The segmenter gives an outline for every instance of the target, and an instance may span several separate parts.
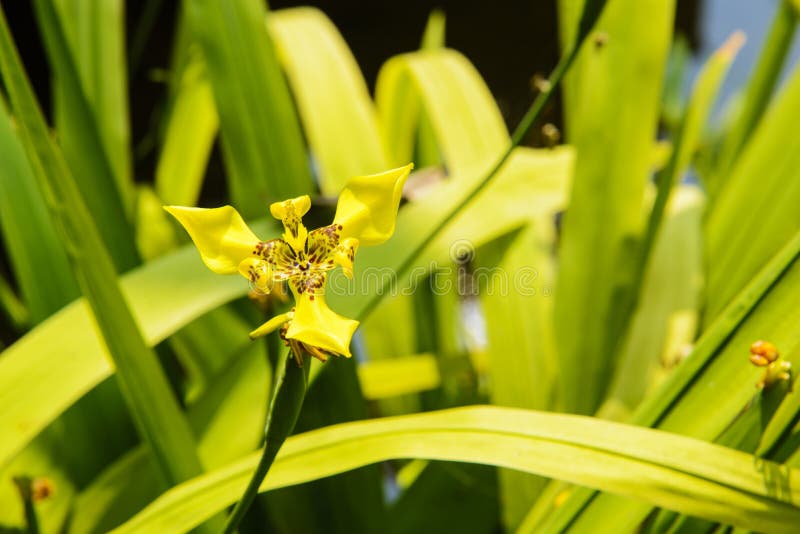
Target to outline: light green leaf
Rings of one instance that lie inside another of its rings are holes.
[[[4,105],[0,104],[0,149],[4,159],[0,167],[0,228],[17,283],[33,324],[40,322],[78,296],[79,290],[70,270],[66,254],[59,235],[49,215],[45,201],[36,182],[22,146],[14,130],[11,118],[8,114]]]
[[[671,509],[745,527],[776,532],[792,532],[800,518],[800,509],[791,504],[800,498],[797,482],[800,472],[767,461],[754,463],[751,456],[731,449],[659,431],[582,417],[493,407],[473,407],[332,426],[288,439],[261,489],[264,491],[319,478],[360,466],[395,458],[421,458],[459,461],[497,465],[566,480],[630,496]],[[118,534],[143,531],[184,532],[237,499],[258,457],[252,455],[168,491],[125,525],[114,531]]]
[[[273,37],[278,55],[285,68],[300,114],[316,166],[322,195],[337,195],[350,177],[377,173],[389,168],[378,129],[376,113],[363,78],[355,60],[341,36],[328,18],[315,8],[297,8],[273,12],[268,18],[270,32]]]
[[[791,239],[800,224],[800,161],[800,136],[795,135],[796,117],[800,116],[800,67],[798,67],[768,110],[716,199],[710,206],[705,235],[707,246],[707,302],[704,318],[704,324],[710,324],[744,284],[756,274],[766,259],[771,257]]]
[[[77,17],[60,14],[54,0],[38,0],[33,2],[48,55],[55,75],[57,100],[56,115],[59,128],[65,128],[59,140],[68,164],[88,209],[96,221],[104,243],[120,271],[126,271],[139,263],[133,238],[133,228],[129,218],[133,207],[133,195],[129,157],[127,153],[127,103],[122,44],[122,11],[120,2],[76,2],[75,9],[94,7],[98,10],[87,9],[78,15],[82,24],[91,29],[78,28]],[[94,44],[78,47],[77,36],[104,39],[103,50],[95,50]],[[73,41],[63,22],[65,17],[75,24]],[[78,62],[96,52],[100,56]],[[107,116],[108,110],[115,110]]]
[[[214,103],[211,87],[206,74],[202,56],[196,46],[188,48],[188,57],[176,75],[178,79],[175,84],[175,94],[165,128],[164,139],[155,174],[155,191],[164,204],[171,205],[195,206],[199,197],[206,167],[219,127],[219,119]]]
[[[426,50],[392,57],[380,70],[376,87],[376,99],[385,144],[391,165],[410,162],[413,152],[415,135],[420,113],[423,109],[430,120],[445,163],[451,175],[465,177],[465,171],[471,171],[471,176],[487,168],[498,159],[510,141],[502,118],[488,89],[472,65],[460,53],[450,50]]]
[[[776,13],[757,63],[742,96],[741,106],[723,140],[714,171],[713,180],[707,185],[713,196],[724,187],[736,161],[751,138],[769,103],[793,41],[800,15],[797,6],[792,4],[791,0],[779,0]]]
[[[79,299],[44,322],[2,353],[0,360],[0,403],[4,408],[0,413],[0,427],[6,429],[0,441],[0,466],[4,465],[46,426],[80,397],[114,372],[114,367],[96,331],[85,301]],[[239,277],[221,277],[210,272],[203,264],[194,246],[187,246],[177,252],[150,263],[121,277],[121,287],[149,345],[155,345],[197,317],[232,299],[244,295],[248,288]]]
[[[554,315],[558,350],[561,364],[560,383],[561,407],[567,411],[592,414],[602,400],[613,369],[617,343],[625,326],[614,303],[632,279],[636,243],[644,228],[643,209],[645,186],[651,167],[651,148],[655,139],[664,69],[672,32],[674,0],[621,0],[610,2],[597,23],[595,34],[599,36],[592,45],[583,47],[573,69],[566,75],[564,91],[567,141],[575,147],[577,154],[573,187],[569,207],[564,217]],[[562,0],[560,8],[575,7],[576,1]],[[572,8],[573,16],[563,23],[574,26],[577,14]]]
[[[314,188],[298,119],[265,24],[267,10],[261,0],[188,0],[185,4],[195,38],[200,43],[220,120],[222,144],[232,201],[246,217],[260,216],[270,202],[310,193]]]
[[[439,370],[435,356],[428,354],[417,355],[363,362],[358,368],[358,373],[363,393],[365,399],[375,400],[433,389],[439,386],[440,380]]]

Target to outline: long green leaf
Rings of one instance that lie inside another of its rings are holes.
[[[713,195],[723,187],[734,164],[740,155],[742,150],[753,134],[768,105],[791,47],[800,16],[800,8],[791,0],[780,0],[775,16],[754,71],[744,91],[742,107],[724,138],[714,172],[714,180],[707,185]]]
[[[219,119],[215,106],[211,87],[199,49],[196,46],[189,48],[185,64],[179,65],[180,70],[175,74],[178,78],[175,83],[175,95],[165,128],[164,139],[155,174],[155,191],[164,204],[195,206],[198,200],[206,167],[219,126]]]
[[[471,64],[460,54],[451,50],[428,50],[394,57],[381,68],[376,87],[376,97],[385,145],[392,164],[411,159],[419,117],[423,108],[429,120],[451,175],[464,177],[466,171],[483,170],[496,160],[508,144],[509,138],[502,118],[488,89]]]
[[[355,60],[341,36],[328,18],[318,10],[311,8],[298,8],[277,11],[268,16],[269,28],[290,83],[317,168],[321,192],[325,195],[337,195],[350,177],[379,172],[388,168],[378,129],[376,112],[369,96],[368,89]]]
[[[800,517],[800,509],[791,503],[800,498],[797,482],[800,472],[769,462],[754,464],[750,455],[712,444],[659,431],[582,417],[493,407],[474,407],[333,426],[288,439],[263,486],[263,491],[339,473],[355,467],[394,458],[420,458],[461,461],[503,466],[563,479],[627,495],[676,510],[746,527],[791,533]],[[180,532],[191,527],[235,500],[258,456],[254,455],[170,490],[115,533],[147,531]]]
[[[4,156],[0,169],[0,227],[17,283],[33,324],[39,323],[78,296],[79,290],[71,273],[64,248],[48,212],[47,207],[33,175],[22,146],[13,129],[12,120],[4,106],[0,105],[0,150]]]
[[[186,0],[185,4],[193,32],[202,49],[220,120],[223,151],[229,175],[229,186],[233,202],[242,213],[248,216],[259,216],[270,202],[310,193],[314,188],[298,119],[265,24],[266,10],[261,0]]]
[[[262,344],[251,344],[240,354],[226,355],[231,359],[227,368],[216,375],[216,379],[188,411],[188,417],[198,437],[198,450],[205,468],[220,467],[254,450],[260,443],[263,436],[262,427],[267,406],[270,375]],[[70,534],[81,534],[93,532],[106,532],[127,520],[158,496],[160,489],[157,472],[144,447],[140,446],[113,463],[77,497],[70,529]]]
[[[769,339],[781,346],[796,346],[800,341],[795,324],[800,318],[796,305],[796,292],[800,284],[800,267],[796,260],[800,255],[800,232],[760,270],[758,274],[726,308],[698,341],[681,366],[664,381],[659,388],[646,398],[630,419],[633,423],[645,426],[660,426],[668,430],[688,434],[702,439],[713,440],[725,429],[751,399],[758,372],[742,358],[742,353],[756,339]],[[579,489],[550,516],[546,524],[525,523],[530,528],[535,528],[537,532],[560,532],[586,510],[599,510],[600,515],[607,513],[605,502],[614,507],[614,520],[635,524],[645,518],[650,508],[640,504],[626,512],[614,496],[598,495],[590,490]],[[708,405],[713,405],[715,410],[707,410]]]
[[[770,107],[727,180],[726,185],[711,205],[706,227],[708,294],[704,322],[709,325],[743,285],[749,281],[762,266],[765,259],[771,257],[791,239],[800,224],[800,211],[796,209],[800,202],[800,137],[796,135],[796,117],[800,115],[800,67],[798,67]]]
[[[56,7],[60,23],[67,40],[72,61],[60,54],[51,54],[52,61],[65,62],[55,70],[77,68],[82,90],[90,107],[92,117],[101,138],[102,147],[112,171],[118,189],[128,210],[132,208],[133,197],[132,166],[130,148],[130,126],[129,122],[127,66],[125,60],[125,4],[123,0],[48,0]],[[56,122],[60,136],[67,142],[68,137],[81,137],[86,135],[78,129],[84,125],[80,118],[76,123],[70,105],[74,97],[68,97],[63,93],[78,90],[56,78]],[[67,145],[79,151],[72,158],[89,157],[91,145]]]
[[[633,277],[631,258],[643,228],[643,202],[646,183],[651,165],[650,151],[655,138],[664,67],[672,32],[674,0],[618,0],[610,3],[598,22],[596,31],[599,36],[592,46],[584,47],[565,82],[566,139],[575,146],[577,153],[574,182],[569,208],[564,217],[555,305],[556,338],[561,366],[560,398],[563,410],[584,413],[592,413],[601,402],[613,369],[616,346],[624,327],[614,304]],[[566,20],[565,24],[576,24],[575,17]],[[563,0],[561,6],[572,3],[568,0]]]
[[[478,279],[481,307],[485,318],[491,385],[490,398],[493,405],[541,410],[551,410],[555,396],[557,358],[554,349],[552,326],[552,289],[554,269],[551,253],[555,230],[550,214],[546,214],[510,236],[478,250],[475,257],[475,275]],[[545,479],[505,469],[499,472],[504,524],[509,531],[516,527],[544,485]]]
[[[118,111],[126,105],[118,103],[120,96],[117,90],[95,94],[88,91],[89,82],[78,66],[77,56],[64,30],[53,0],[37,0],[34,4],[46,47],[56,78],[59,98],[58,113],[69,128],[60,139],[68,165],[81,193],[81,198],[96,221],[104,243],[120,271],[124,271],[138,264],[130,217],[132,206],[132,185],[129,181],[130,169],[123,175],[116,174],[112,155],[124,149],[108,150],[113,141],[105,142],[99,119],[105,111],[106,101],[115,111],[115,118],[102,119],[108,121],[125,120]],[[119,73],[121,58],[115,58],[113,50],[119,51],[119,46],[111,46],[108,57],[90,63],[98,75],[103,72],[107,62],[113,63],[112,72]],[[113,26],[119,28],[121,14],[118,10]],[[112,8],[106,15],[113,20],[115,16]],[[102,94],[112,95],[101,104]],[[101,79],[96,86],[106,87]],[[114,130],[115,126],[109,126],[108,132]],[[83,50],[88,53],[94,48]]]
[[[63,230],[73,271],[90,306],[97,326],[118,370],[117,374],[126,403],[144,440],[148,443],[165,481],[170,485],[202,472],[189,426],[175,399],[155,353],[147,346],[119,287],[115,268],[60,150],[49,136],[45,122],[23,70],[3,14],[0,18],[0,69],[19,119],[22,140],[40,186],[49,199],[56,199],[69,209],[62,209],[52,203],[49,207]]]
[[[93,324],[89,308],[84,300],[78,300],[51,317],[3,352],[0,362],[0,427],[6,429],[0,441],[0,466],[4,465],[45,427],[79,398],[114,372],[113,363]],[[246,292],[247,288],[237,277],[222,278],[213,274],[202,264],[193,246],[187,246],[178,252],[148,264],[122,277],[121,286],[147,342],[153,346],[202,314]]]

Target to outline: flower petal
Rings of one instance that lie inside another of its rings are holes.
[[[268,241],[262,241],[256,244],[254,248],[254,255],[259,257],[269,264],[271,275],[274,281],[284,281],[294,274],[296,270],[295,264],[297,260],[296,254],[289,244],[281,239],[273,239]],[[250,275],[242,272],[240,267],[240,271],[247,279]]]
[[[310,198],[308,194],[288,200],[274,203],[270,205],[270,213],[276,218],[282,221],[285,231],[282,238],[297,252],[303,251],[308,233],[307,229],[302,223],[302,216],[306,214],[310,208]]]
[[[296,295],[296,304],[293,318],[286,333],[286,339],[294,339],[332,353],[350,357],[351,355],[349,347],[352,336],[360,322],[340,316],[327,307],[322,290],[314,293],[306,291]]]
[[[279,315],[272,318],[250,333],[249,338],[253,339],[267,335],[279,328],[285,323],[291,320],[294,314],[294,313],[290,311]]]
[[[187,231],[197,247],[205,264],[213,271],[220,274],[229,274],[237,272],[239,265],[244,259],[253,255],[255,247],[259,240],[249,228],[235,209],[231,206],[209,209],[175,206],[164,206],[165,210],[176,218]]]
[[[243,260],[238,267],[240,274],[249,280],[251,285],[251,289],[263,295],[269,294],[274,286],[273,270],[268,262],[258,258],[250,257]]]
[[[403,186],[413,167],[413,163],[406,166],[373,175],[352,178],[341,192],[334,221],[335,225],[342,225],[342,238],[351,237],[357,238],[362,245],[375,245],[386,241],[394,232],[396,217],[402,193]]]
[[[334,254],[334,262],[342,267],[344,273],[348,278],[352,279],[353,275],[353,266],[354,260],[359,244],[359,240],[351,237],[343,240],[343,241],[337,248]]]

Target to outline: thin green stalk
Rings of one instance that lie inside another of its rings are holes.
[[[290,353],[287,357],[282,358],[276,371],[275,381],[265,427],[264,448],[258,465],[245,491],[229,517],[224,530],[224,534],[231,534],[235,531],[254,500],[279,450],[288,436],[293,430],[301,409],[307,388],[310,364],[310,358],[305,357],[302,367],[298,365]]]
[[[712,191],[718,191],[721,185],[759,121],[770,100],[795,34],[799,16],[797,4],[791,0],[781,0],[774,19],[756,67],[744,93],[741,111],[724,139],[714,175],[715,179],[711,186]]]
[[[13,481],[17,487],[23,506],[26,526],[23,532],[27,534],[39,534],[40,530],[39,524],[34,504],[33,487],[33,480],[27,477],[15,477]]]
[[[507,161],[513,151],[522,141],[539,116],[575,59],[582,45],[601,13],[607,0],[587,0],[580,20],[578,33],[574,43],[567,53],[562,56],[543,87],[512,134],[510,145],[503,153],[482,179],[474,183],[465,195],[447,212],[432,225],[432,229],[422,241],[413,248],[400,265],[396,273],[403,273],[408,270],[419,255],[439,234],[445,227],[468,203],[485,189]],[[393,280],[385,278],[381,288],[368,301],[359,316],[359,320],[365,320],[380,302],[383,296],[387,294]]]

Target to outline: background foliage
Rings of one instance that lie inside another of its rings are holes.
[[[146,139],[158,156],[152,173],[137,155],[132,142],[129,78],[143,47],[138,33],[127,39],[123,0],[35,0],[33,6],[52,77],[51,96],[38,101],[14,46],[14,20],[0,24],[0,151],[0,232],[9,275],[0,277],[3,352],[0,359],[0,528],[49,532],[176,532],[219,529],[221,514],[239,497],[257,460],[273,369],[285,351],[277,338],[252,343],[246,335],[264,315],[287,307],[278,297],[253,304],[242,279],[208,273],[188,240],[159,207],[200,203],[216,145],[221,151],[227,199],[251,220],[260,237],[277,235],[276,222],[266,219],[266,205],[291,195],[312,195],[312,220],[329,220],[337,193],[349,177],[416,162],[393,238],[383,246],[358,252],[356,295],[329,294],[333,309],[363,322],[353,347],[357,357],[316,365],[295,436],[287,440],[241,532],[496,530],[647,532],[793,531],[798,523],[798,400],[787,381],[756,389],[763,371],[747,362],[749,345],[760,338],[777,344],[785,362],[800,356],[800,266],[800,139],[800,72],[795,65],[782,87],[777,83],[798,21],[797,1],[776,1],[773,27],[761,50],[755,71],[718,124],[708,121],[727,70],[744,40],[734,33],[694,77],[688,98],[679,89],[687,74],[684,48],[673,36],[674,0],[610,0],[560,87],[564,132],[540,120],[533,135],[550,146],[517,146],[487,186],[471,194],[512,141],[495,99],[467,57],[446,46],[445,15],[435,11],[420,32],[419,50],[385,58],[372,95],[346,42],[323,12],[313,8],[270,10],[260,0],[186,0],[179,5],[163,103]],[[560,45],[565,54],[573,47],[584,1],[560,0],[558,6]],[[35,503],[11,482],[20,476],[49,481],[54,494]],[[369,272],[393,272],[392,283],[367,277]]]

